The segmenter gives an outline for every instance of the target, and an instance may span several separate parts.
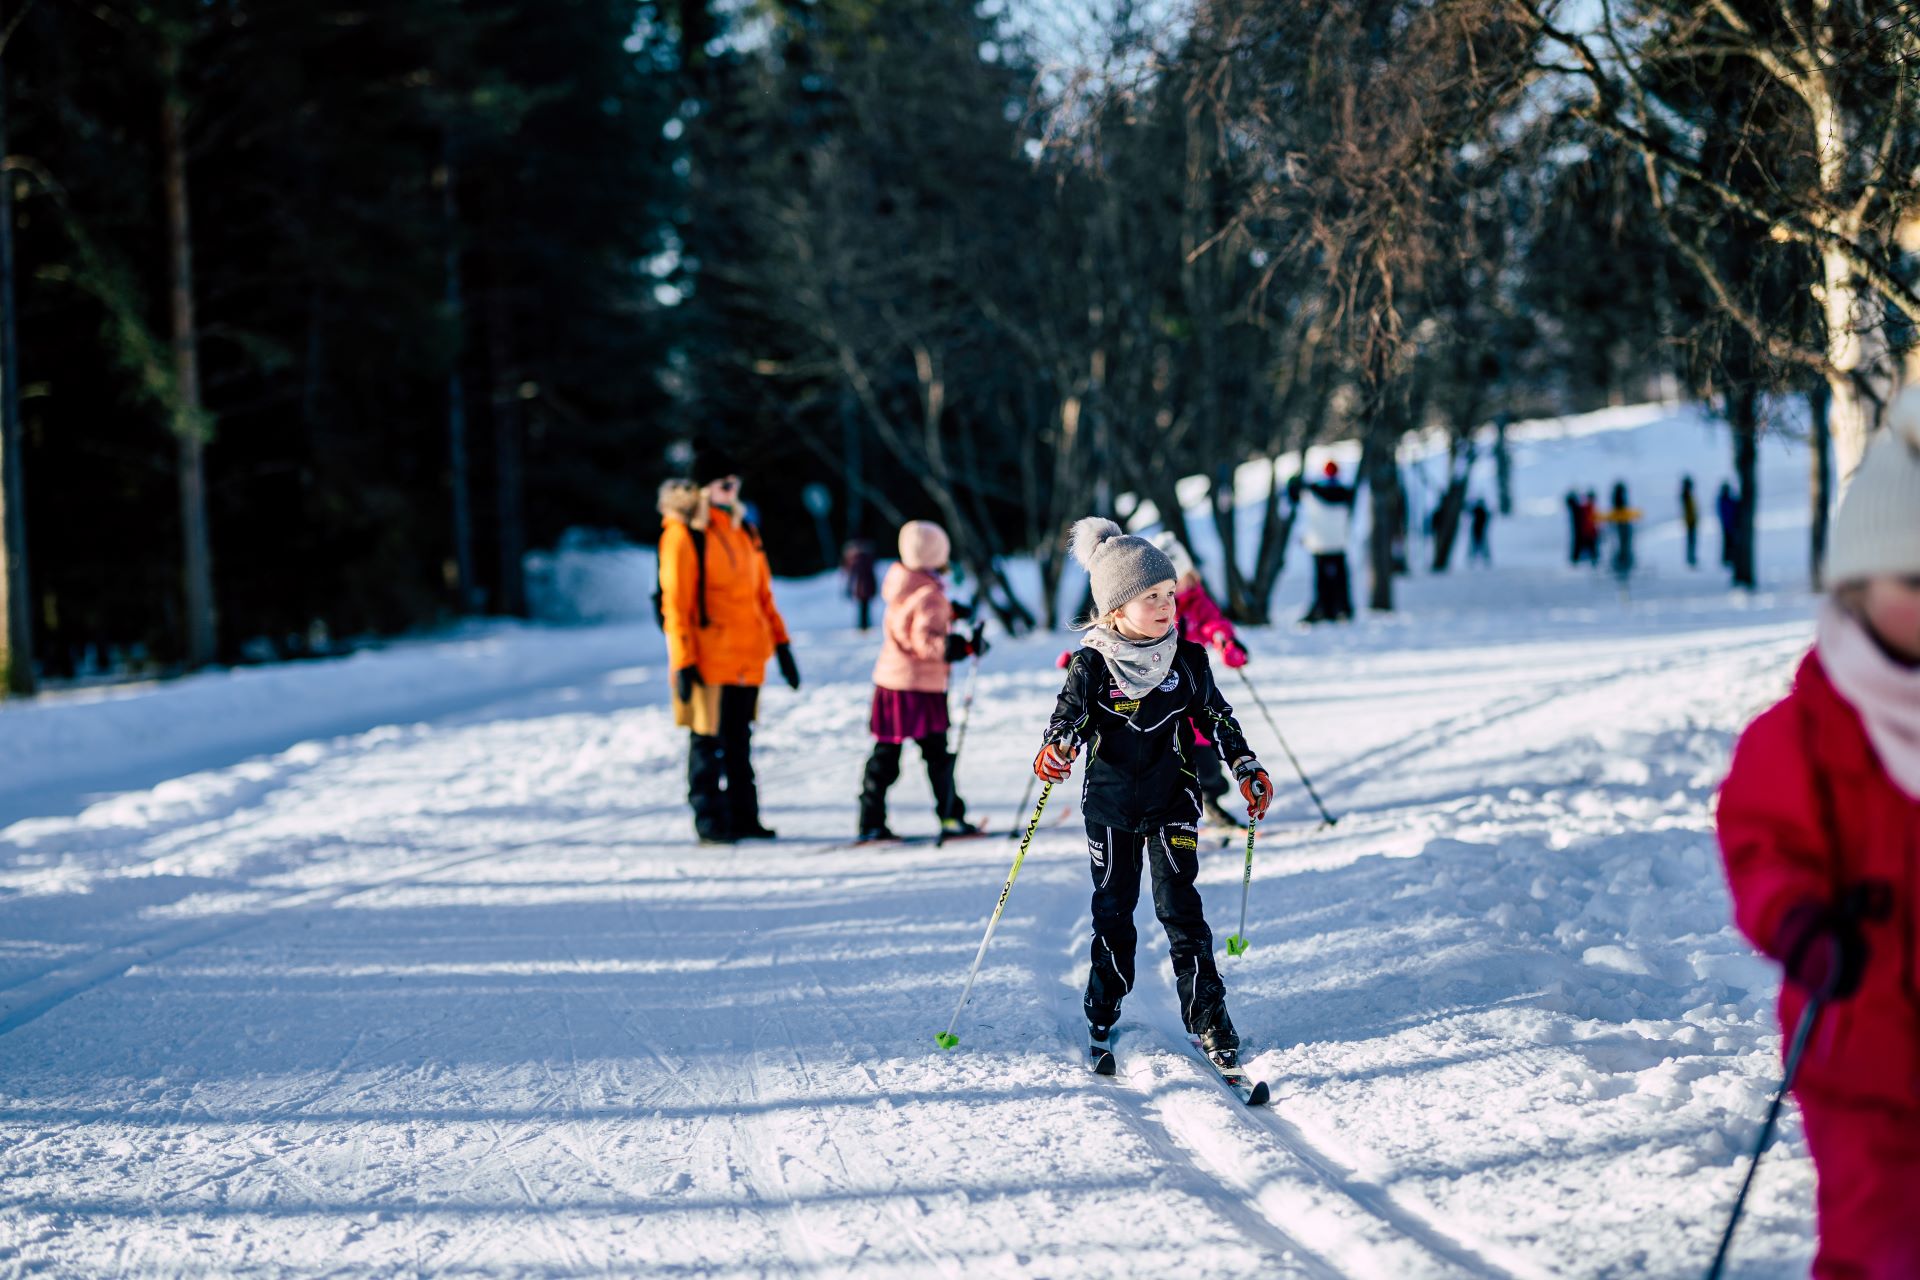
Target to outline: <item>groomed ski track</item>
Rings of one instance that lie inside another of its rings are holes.
[[[1270,1109],[1245,1109],[1184,1048],[1158,930],[1143,908],[1141,980],[1123,1019],[1117,1079],[1094,1078],[1079,1060],[1087,879],[1078,820],[1039,833],[951,1055],[933,1048],[1015,846],[1004,839],[860,851],[840,843],[865,691],[829,664],[804,698],[770,693],[758,746],[770,815],[792,840],[720,851],[693,846],[678,799],[680,758],[653,691],[619,676],[516,697],[457,719],[307,745],[299,769],[243,764],[11,829],[8,984],[0,994],[0,1262],[62,1274],[236,1274],[1135,1275],[1169,1270],[1322,1277],[1684,1273],[1737,1166],[1728,1148],[1666,1185],[1671,1268],[1632,1251],[1587,1270],[1579,1232],[1546,1230],[1515,1182],[1602,1197],[1673,1128],[1670,1109],[1636,1131],[1607,1102],[1677,1058],[1721,1095],[1678,1108],[1696,1146],[1703,1120],[1736,1140],[1772,1047],[1755,997],[1728,990],[1724,1049],[1659,1049],[1643,1009],[1601,1025],[1613,957],[1535,937],[1446,938],[1423,895],[1462,879],[1463,853],[1526,861],[1555,841],[1633,841],[1602,809],[1625,802],[1702,849],[1708,770],[1678,775],[1781,680],[1805,628],[1765,615],[1727,627],[1621,630],[1605,647],[1518,639],[1511,654],[1447,650],[1285,657],[1260,669],[1261,688],[1343,821],[1315,832],[1304,795],[1289,793],[1260,841],[1248,957],[1222,961],[1253,1071],[1275,1088]],[[1009,813],[1054,682],[1046,640],[1009,646],[1012,670],[985,678],[964,779],[976,810]],[[1614,1145],[1486,1161],[1502,1090],[1559,1095],[1584,1070],[1557,1123],[1614,1133]],[[1453,1152],[1430,1091],[1392,1087],[1480,1062],[1501,1090],[1453,1094]],[[1203,885],[1216,925],[1238,908],[1238,849],[1211,855]],[[1668,752],[1626,769],[1587,732],[1600,721]],[[1469,991],[1452,950],[1478,946],[1490,974]],[[894,802],[903,827],[926,806],[911,769]],[[1694,941],[1734,962],[1739,948],[1707,917]],[[1493,896],[1559,905],[1523,878]],[[1791,1231],[1790,1200],[1759,1226]],[[1510,663],[1521,652],[1537,669],[1518,687]],[[1651,1045],[1631,1062],[1613,1041]]]

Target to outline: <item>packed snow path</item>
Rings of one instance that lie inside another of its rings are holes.
[[[1004,839],[888,849],[849,849],[875,639],[849,633],[831,581],[778,587],[809,683],[767,691],[756,754],[779,844],[717,851],[693,845],[659,635],[649,623],[577,630],[501,629],[339,662],[244,671],[0,708],[0,1275],[837,1276],[1695,1277],[1704,1271],[1778,1070],[1773,971],[1730,932],[1709,809],[1735,730],[1782,690],[1812,628],[1805,596],[1727,597],[1714,569],[1682,569],[1671,495],[1680,469],[1714,490],[1726,441],[1693,410],[1630,409],[1516,433],[1517,515],[1494,526],[1495,569],[1405,582],[1402,614],[1327,631],[1252,633],[1250,673],[1341,823],[1326,833],[1236,676],[1223,683],[1282,791],[1258,849],[1247,956],[1220,959],[1254,1073],[1274,1085],[1270,1109],[1241,1108],[1185,1049],[1151,907],[1142,906],[1141,983],[1124,1010],[1116,1080],[1081,1065],[1088,882],[1075,785],[1063,787],[1015,889],[952,1054],[935,1049],[1015,847]],[[975,814],[1008,829],[1058,680],[1059,635],[998,644],[987,661],[959,779]],[[1792,1109],[1750,1205],[1731,1274],[1750,1280],[1805,1274],[1812,1176]],[[1597,574],[1564,568],[1561,492],[1625,477],[1649,513],[1631,600]],[[1790,584],[1803,560],[1805,455],[1767,440],[1761,542],[1773,586]],[[1202,885],[1218,940],[1238,922],[1240,850],[1209,852]],[[912,751],[891,812],[901,831],[930,829],[930,801]],[[610,594],[643,610],[652,566],[638,557]],[[1290,566],[1279,607],[1297,615],[1305,574]],[[1242,519],[1257,519],[1265,468],[1251,468]]]
[[[1222,962],[1254,1070],[1276,1090],[1269,1113],[1241,1109],[1184,1049],[1151,908],[1143,908],[1142,983],[1124,1012],[1118,1080],[1098,1080],[1079,1065],[1088,872],[1070,786],[1034,845],[951,1054],[934,1048],[1014,848],[1006,839],[890,849],[844,848],[863,741],[865,642],[844,632],[810,638],[815,685],[769,692],[757,750],[777,845],[694,847],[682,801],[682,752],[652,672],[616,671],[443,719],[315,743],[8,829],[0,1064],[0,1258],[61,1274],[596,1274],[1533,1276],[1694,1274],[1706,1257],[1774,1067],[1768,971],[1727,931],[1706,809],[1734,726],[1780,689],[1808,630],[1797,605],[1750,612],[1618,611],[1436,644],[1388,622],[1330,635],[1253,637],[1260,688],[1342,823],[1321,834],[1257,711],[1238,699],[1284,793],[1259,847],[1248,956]],[[981,686],[962,779],[976,813],[1008,828],[1057,678],[1054,637],[997,647]],[[1788,1275],[1803,1256],[1808,1175],[1795,1130],[1761,1185],[1742,1275]],[[1203,889],[1222,936],[1238,913],[1238,848],[1209,855]],[[925,785],[910,770],[893,803],[902,830],[930,825]]]

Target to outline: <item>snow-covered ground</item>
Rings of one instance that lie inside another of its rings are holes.
[[[1496,525],[1494,568],[1404,583],[1402,613],[1331,630],[1254,633],[1249,674],[1341,823],[1323,832],[1245,685],[1225,685],[1284,792],[1258,846],[1246,956],[1221,961],[1253,1071],[1275,1087],[1267,1112],[1241,1109],[1185,1048],[1157,927],[1142,921],[1141,983],[1124,1010],[1118,1080],[1093,1078],[1078,1062],[1088,883],[1072,788],[1061,788],[1018,881],[951,1054],[936,1048],[1015,848],[1008,840],[849,849],[873,654],[828,581],[781,585],[808,683],[768,688],[755,752],[777,844],[714,850],[693,845],[659,636],[649,620],[570,629],[496,628],[447,642],[0,710],[0,952],[0,1275],[829,1275],[1694,1276],[1704,1269],[1777,1069],[1772,971],[1729,929],[1709,805],[1736,729],[1782,690],[1811,630],[1802,579],[1805,458],[1785,446],[1766,451],[1766,593],[1732,596],[1715,568],[1682,566],[1671,490],[1685,465],[1710,499],[1726,448],[1709,425],[1679,411],[1626,413],[1522,431],[1516,518]],[[999,642],[984,666],[960,776],[975,815],[1010,828],[1057,676],[1058,635]],[[1732,1274],[1755,1279],[1805,1272],[1812,1175],[1795,1120],[1760,1178]],[[1621,475],[1650,514],[1632,594],[1563,563],[1562,491]],[[1217,932],[1238,923],[1239,849],[1209,854],[1202,885]],[[896,828],[929,830],[931,801],[912,756],[892,806]],[[1297,609],[1304,575],[1292,565],[1281,593]]]

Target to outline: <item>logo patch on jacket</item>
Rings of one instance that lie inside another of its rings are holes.
[[[1160,692],[1172,692],[1179,687],[1179,676],[1177,671],[1169,673],[1168,678],[1157,687]]]
[[[1141,704],[1139,700],[1129,700],[1115,703],[1112,709],[1120,714],[1131,714],[1139,709]]]

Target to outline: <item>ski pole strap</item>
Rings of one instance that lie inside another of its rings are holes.
[[[1048,782],[1042,789],[1018,851],[990,918],[958,1002],[946,1030],[935,1038],[941,1048],[950,1049],[958,1045],[958,1037],[953,1033],[961,1013],[965,1008],[988,947],[1035,834],[1042,814],[1049,799],[1053,784]]]

